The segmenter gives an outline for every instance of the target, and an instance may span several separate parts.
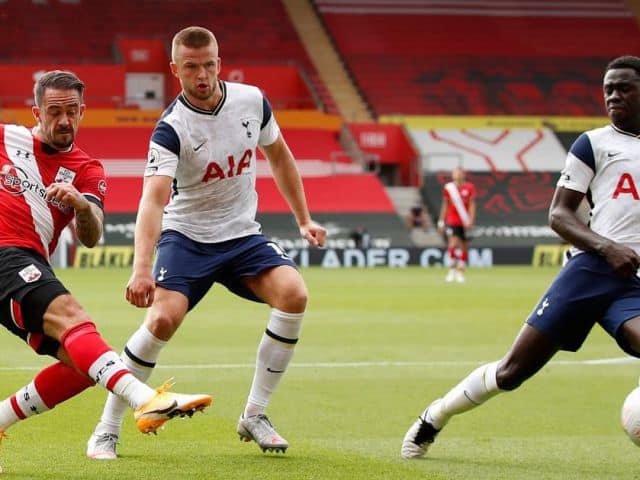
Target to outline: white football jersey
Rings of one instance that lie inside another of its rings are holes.
[[[587,194],[591,209],[590,228],[598,234],[629,247],[640,253],[640,139],[611,125],[582,133],[573,144],[567,157],[566,164],[557,185]]]
[[[216,243],[261,232],[261,226],[255,219],[257,207],[256,176],[256,146],[269,145],[276,141],[280,131],[268,102],[257,87],[221,81],[222,98],[213,112],[194,107],[181,93],[163,114],[152,134],[144,176],[162,175],[174,178],[171,196],[164,212],[162,229],[178,231],[193,240],[205,243]]]

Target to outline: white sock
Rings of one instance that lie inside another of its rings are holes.
[[[156,391],[139,380],[130,373],[125,373],[115,384],[112,390],[112,392],[127,402],[131,408],[136,409],[142,406],[154,397],[156,393]]]
[[[458,414],[468,411],[482,404],[495,395],[502,392],[497,385],[496,372],[498,361],[492,363],[486,364],[476,369],[450,391],[440,400],[429,406],[426,420],[434,426],[438,430],[444,427],[452,416]]]
[[[0,432],[6,431],[10,426],[19,421],[34,415],[42,413],[50,410],[42,400],[37,390],[33,381],[8,398],[0,402]]]
[[[162,349],[168,342],[160,340],[151,333],[144,324],[128,339],[121,357],[122,361],[133,375],[143,383],[150,377]],[[120,434],[122,423],[128,408],[128,403],[116,395],[110,393],[105,404],[101,418],[95,430],[96,434],[105,433]]]
[[[269,322],[260,342],[258,349],[255,372],[246,407],[244,413],[245,417],[256,415],[264,412],[274,391],[279,383],[294,353],[294,347],[298,340],[302,325],[303,313],[287,313],[273,308],[271,314]]]

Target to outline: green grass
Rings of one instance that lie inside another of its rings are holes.
[[[190,315],[165,351],[150,383],[155,385],[175,375],[176,391],[212,393],[217,399],[207,414],[170,422],[158,436],[143,436],[136,431],[132,418],[126,419],[119,449],[122,458],[114,462],[95,462],[84,458],[85,443],[98,418],[106,394],[95,387],[46,414],[13,426],[0,454],[5,479],[237,479],[266,478],[295,479],[573,479],[640,478],[637,465],[640,452],[622,433],[618,417],[624,396],[637,384],[638,363],[584,364],[583,360],[623,357],[613,341],[597,327],[578,354],[561,353],[545,369],[514,393],[498,396],[480,408],[453,419],[423,461],[400,460],[398,447],[406,430],[426,404],[449,389],[478,364],[501,357],[556,271],[552,269],[498,267],[468,272],[466,285],[445,284],[440,269],[303,270],[312,297],[294,361],[271,404],[268,412],[291,446],[285,456],[264,454],[253,444],[239,443],[234,426],[245,400],[252,377],[256,346],[268,317],[266,306],[243,301],[217,286]],[[104,336],[118,351],[140,322],[144,312],[126,304],[122,293],[130,271],[122,270],[61,271],[59,275],[92,315]],[[0,337],[0,397],[8,396],[30,380],[40,366],[47,364],[5,331]]]

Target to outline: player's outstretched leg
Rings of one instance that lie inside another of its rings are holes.
[[[267,451],[280,452],[285,453],[289,445],[287,440],[279,435],[265,413],[246,417],[242,414],[238,422],[237,431],[241,440],[247,442],[254,440],[259,446],[263,452]]]
[[[434,442],[435,438],[453,415],[465,412],[480,405],[501,391],[498,387],[496,379],[496,373],[498,361],[481,366],[475,370],[441,399],[434,401],[418,418],[411,426],[405,435],[401,448],[401,456],[408,459],[421,457],[425,455],[430,445]]]
[[[154,433],[169,420],[176,417],[190,417],[198,411],[202,411],[212,403],[213,397],[203,394],[184,394],[174,393],[169,391],[173,384],[169,381],[158,388],[154,397],[146,403],[134,411],[134,417],[136,421],[137,428],[143,433]]]

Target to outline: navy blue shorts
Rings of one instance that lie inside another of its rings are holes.
[[[166,289],[183,293],[189,299],[189,310],[195,307],[216,281],[237,295],[250,300],[261,302],[242,282],[243,277],[254,276],[265,270],[282,265],[296,267],[295,263],[290,259],[278,245],[262,235],[254,235],[213,244],[197,242],[175,231],[163,231],[157,246],[157,254],[153,273],[157,285]]]
[[[603,257],[589,253],[581,253],[570,258],[529,316],[527,323],[555,339],[563,350],[576,351],[580,348],[595,323],[600,324],[605,331],[614,338],[623,350],[633,356],[640,357],[640,352],[634,352],[619,335],[620,327],[628,320],[640,315],[640,277],[624,278],[615,273]]]

